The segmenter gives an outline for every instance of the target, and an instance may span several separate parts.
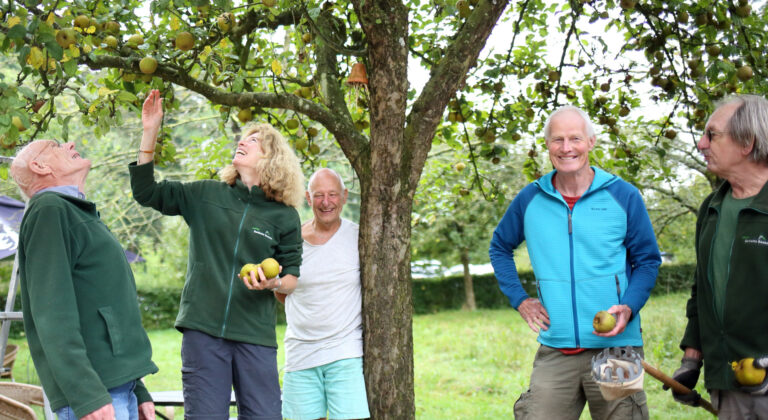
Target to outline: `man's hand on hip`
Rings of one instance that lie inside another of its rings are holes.
[[[550,324],[548,313],[538,299],[532,298],[527,298],[518,306],[517,310],[533,331],[538,333],[540,329],[547,330]]]

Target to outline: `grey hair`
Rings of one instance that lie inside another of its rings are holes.
[[[592,124],[590,120],[588,115],[581,109],[577,107],[568,105],[556,109],[548,118],[545,124],[544,131],[545,140],[549,141],[551,133],[551,123],[554,118],[560,114],[566,112],[575,112],[584,120],[587,137],[591,137],[595,136],[595,132]]]
[[[753,146],[752,150],[748,158],[753,161],[763,163],[768,163],[768,100],[760,96],[754,95],[736,95],[727,98],[716,104],[716,109],[735,102],[739,105],[728,122],[726,129],[735,143],[743,147]]]
[[[310,177],[307,186],[307,191],[312,192],[311,185],[314,180],[318,174],[322,171],[327,171],[334,175],[338,181],[342,191],[346,190],[344,182],[341,176],[337,172],[332,169],[328,168],[321,168],[314,172]]]

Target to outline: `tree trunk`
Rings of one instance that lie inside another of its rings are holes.
[[[464,309],[472,311],[477,310],[474,291],[473,286],[473,280],[469,268],[469,250],[466,248],[462,248],[461,251],[461,256],[460,256],[464,271],[464,278],[465,300]]]
[[[360,245],[361,276],[363,280],[363,313],[365,360],[365,373],[371,416],[376,419],[413,419],[415,413],[412,320],[412,288],[410,272],[410,225],[411,199],[392,197],[392,188],[371,188],[370,183],[366,188],[361,208]]]
[[[368,166],[356,168],[361,183],[360,240],[360,255],[363,292],[363,315],[365,362],[364,369],[371,415],[373,419],[413,419],[415,414],[413,355],[411,279],[410,274],[410,226],[412,203],[417,184],[412,182],[412,156],[415,145],[404,140],[408,82],[407,78],[408,36],[407,18],[408,10],[399,2],[382,2],[361,1],[356,3],[362,26],[369,40],[368,55],[371,123]]]

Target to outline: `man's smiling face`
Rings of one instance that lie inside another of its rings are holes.
[[[306,193],[308,203],[312,208],[316,222],[324,224],[330,224],[338,222],[344,205],[347,199],[348,191],[342,188],[341,184],[333,173],[325,170],[320,170],[314,177],[310,185],[310,190]]]

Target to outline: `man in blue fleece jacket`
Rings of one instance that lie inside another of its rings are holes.
[[[491,262],[501,289],[538,337],[541,344],[535,358],[530,387],[515,403],[515,418],[578,419],[587,401],[593,419],[615,418],[648,419],[648,413],[644,391],[619,400],[605,401],[590,373],[591,358],[605,348],[631,346],[642,355],[642,342],[639,312],[647,300],[654,285],[661,259],[650,220],[638,190],[618,177],[589,165],[589,153],[595,145],[596,137],[587,115],[578,108],[567,106],[554,111],[547,122],[544,132],[553,171],[522,189],[511,204],[494,232],[490,247]],[[521,285],[513,258],[514,250],[525,240],[536,280],[538,298],[529,297]],[[591,325],[595,314],[604,309],[616,317],[616,326],[608,333],[596,333]]]

